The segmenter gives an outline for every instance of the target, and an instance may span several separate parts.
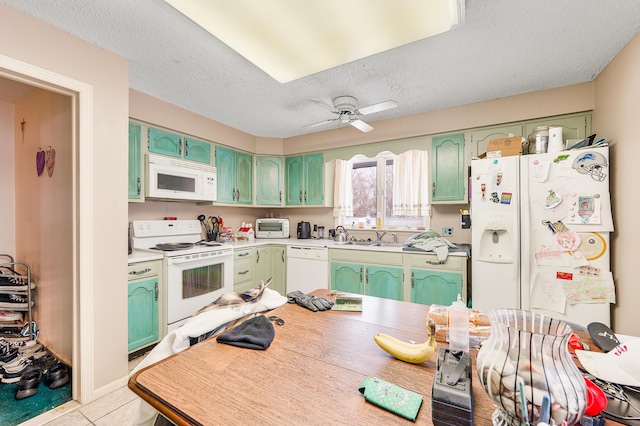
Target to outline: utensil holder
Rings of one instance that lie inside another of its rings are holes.
[[[214,231],[209,232],[208,230],[207,235],[207,241],[217,241],[218,239],[218,233]]]

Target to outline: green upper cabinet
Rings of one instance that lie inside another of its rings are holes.
[[[323,155],[321,154],[304,155],[304,186],[305,194],[304,201],[305,205],[322,205],[323,201],[323,174],[324,170]]]
[[[144,197],[142,190],[143,186],[142,177],[143,164],[142,162],[141,139],[141,125],[134,123],[129,123],[128,158],[128,195],[129,201],[143,201]]]
[[[217,203],[228,204],[246,204],[251,205],[253,201],[252,185],[253,173],[253,155],[238,151],[218,145],[215,149],[216,164],[217,172]]]
[[[524,137],[528,137],[538,126],[562,127],[563,131],[562,135],[565,142],[568,139],[578,139],[582,140],[591,134],[591,113],[578,113],[580,114],[575,114],[553,117],[524,122]]]
[[[431,188],[432,190],[431,203],[466,203],[468,200],[466,194],[467,180],[467,170],[464,159],[464,134],[454,134],[432,138],[431,157],[432,177]]]
[[[211,165],[211,144],[208,142],[202,141],[189,137],[184,137],[184,159],[198,162]]]
[[[323,190],[324,188],[324,166],[322,153],[305,155],[286,157],[285,162],[286,205],[290,206],[307,205],[322,205],[324,196]]]
[[[283,157],[273,156],[256,156],[256,204],[270,206],[282,206],[283,202]]]
[[[149,152],[159,154],[170,156],[178,158],[182,158],[182,136],[178,134],[151,127],[148,128],[148,146]]]
[[[495,139],[507,138],[512,135],[515,136],[525,136],[523,132],[523,124],[514,124],[512,125],[489,127],[475,130],[465,133],[465,139],[468,145],[469,153],[470,153],[469,158],[476,157],[486,152],[489,141]]]
[[[211,143],[199,140],[153,127],[149,127],[148,134],[148,148],[149,152],[206,164],[211,164]]]

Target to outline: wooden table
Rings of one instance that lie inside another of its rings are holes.
[[[411,424],[407,420],[366,402],[358,389],[366,376],[375,376],[421,394],[425,398],[415,424],[432,424],[431,391],[436,365],[437,353],[426,363],[415,365],[396,360],[377,346],[372,337],[381,332],[406,340],[421,342],[427,339],[425,323],[428,306],[364,296],[362,312],[327,311],[313,312],[291,303],[269,313],[285,320],[285,326],[275,326],[275,339],[266,351],[249,350],[218,343],[212,338],[139,371],[129,381],[130,389],[172,421],[180,425],[193,424],[213,425],[230,424],[352,424]],[[476,351],[472,350],[472,372],[475,425],[490,425],[494,405],[480,386],[475,369]],[[315,295],[329,297],[328,291],[316,290]]]

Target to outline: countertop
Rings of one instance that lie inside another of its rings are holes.
[[[421,253],[435,255],[433,252],[427,252],[417,249],[408,248],[401,245],[383,246],[375,246],[348,244],[336,242],[330,239],[318,239],[314,238],[308,239],[286,238],[288,239],[255,239],[252,241],[244,241],[228,242],[222,243],[223,247],[240,248],[256,247],[270,244],[303,246],[304,247],[325,247],[331,249],[353,250],[376,251],[381,251],[401,253]],[[151,260],[162,259],[162,254],[152,253],[136,250],[129,256],[129,263],[133,263]],[[458,249],[450,249],[449,256],[458,256],[470,258],[471,252],[471,244],[456,244]]]

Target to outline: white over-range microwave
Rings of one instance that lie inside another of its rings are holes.
[[[217,189],[216,168],[212,166],[203,164],[150,154],[147,154],[145,197],[168,200],[212,201],[216,201]]]

